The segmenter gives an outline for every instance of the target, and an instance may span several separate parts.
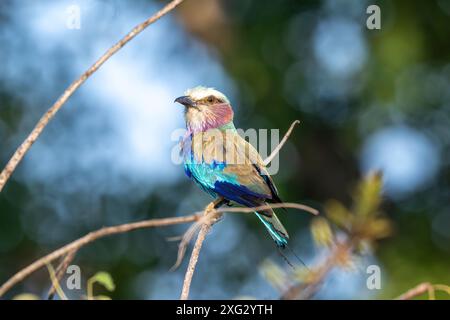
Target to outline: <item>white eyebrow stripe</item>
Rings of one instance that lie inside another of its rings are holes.
[[[211,95],[227,103],[229,103],[228,99],[224,94],[213,88],[209,88],[201,86],[196,87],[191,89],[188,89],[185,93],[185,95],[189,96],[195,100],[201,100]]]

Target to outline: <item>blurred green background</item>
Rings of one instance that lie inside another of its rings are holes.
[[[24,159],[0,195],[0,283],[37,258],[90,231],[106,225],[192,213],[203,208],[210,199],[185,177],[181,166],[170,161],[178,140],[171,134],[183,125],[182,109],[171,102],[186,89],[200,84],[215,87],[230,97],[235,110],[235,123],[239,128],[280,129],[282,135],[294,119],[302,120],[280,155],[280,171],[273,177],[284,201],[305,203],[321,210],[329,198],[351,205],[351,192],[360,178],[371,170],[382,169],[385,180],[382,209],[393,222],[394,234],[378,243],[374,252],[362,259],[356,271],[336,271],[316,296],[321,299],[393,298],[422,281],[450,284],[450,1],[325,1],[187,0],[179,8],[143,32],[102,67],[65,105]],[[48,107],[56,100],[63,90],[120,37],[163,5],[163,1],[71,1],[2,1],[0,5],[0,161],[2,167]],[[176,258],[177,242],[168,242],[166,238],[182,234],[186,225],[157,229],[142,230],[101,240],[79,251],[74,263],[82,268],[83,283],[99,269],[109,272],[117,284],[112,299],[178,298],[187,261],[175,273],[168,270]],[[229,215],[215,227],[205,244],[193,283],[191,298],[231,298],[242,295],[265,299],[280,295],[257,270],[266,257],[284,265],[264,229],[252,215]],[[319,259],[323,250],[314,246],[309,229],[310,217],[291,210],[279,215],[291,235],[292,248],[310,265]],[[46,269],[38,271],[8,293],[7,299],[23,291],[44,296],[50,285]],[[382,270],[382,290],[367,290],[365,265],[378,263]],[[381,30],[366,29],[366,8],[373,3],[381,8]],[[79,10],[80,28],[71,28],[66,22]],[[78,299],[85,288],[66,293]]]

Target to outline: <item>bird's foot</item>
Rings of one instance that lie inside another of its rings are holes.
[[[229,202],[228,200],[222,197],[219,197],[212,202],[208,204],[204,211],[205,213],[213,211],[218,208],[225,204],[228,204]]]
[[[204,213],[205,215],[215,210],[215,202],[211,202],[211,204],[210,202],[206,208],[205,207]]]
[[[227,200],[222,197],[220,197],[208,204],[204,211],[204,215],[211,215],[211,224],[214,224],[221,220],[223,213],[219,213],[215,210],[224,204],[228,202]]]

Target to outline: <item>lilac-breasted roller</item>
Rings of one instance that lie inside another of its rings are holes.
[[[256,149],[238,134],[233,122],[233,111],[229,101],[225,95],[214,89],[199,86],[186,91],[184,96],[179,97],[175,101],[185,106],[185,116],[187,132],[181,144],[181,150],[184,161],[184,166],[187,176],[193,180],[205,191],[214,197],[222,196],[228,204],[237,204],[248,207],[255,207],[270,203],[281,203],[276,187]],[[255,213],[267,229],[278,246],[284,248],[287,244],[288,234],[272,209],[269,209]]]

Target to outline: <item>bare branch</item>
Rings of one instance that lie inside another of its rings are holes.
[[[202,245],[204,240],[212,225],[212,221],[208,223],[203,223],[197,237],[197,239],[192,252],[187,270],[185,276],[183,283],[182,294],[181,292],[180,300],[187,300],[189,296],[190,287],[193,276],[199,256]]]
[[[256,211],[260,211],[268,209],[283,208],[289,208],[301,210],[308,212],[314,215],[318,215],[319,214],[318,210],[302,204],[292,203],[278,203],[274,204],[268,204],[256,207],[232,207],[234,208],[226,207],[214,209],[216,214],[229,213],[253,213]],[[204,215],[195,224],[191,225],[181,238],[178,252],[177,259],[174,265],[171,269],[172,271],[178,268],[181,263],[183,259],[188,245],[194,237],[196,232],[201,228],[202,224],[206,222],[210,218]],[[195,214],[201,214],[205,211],[200,211]],[[174,238],[178,239],[181,237],[176,237]]]
[[[218,212],[218,208],[224,203],[224,197],[218,197],[205,208],[203,217],[198,221],[193,226],[199,225],[201,226],[196,242],[194,246],[185,276],[183,283],[182,294],[181,292],[180,300],[187,300],[189,296],[190,287],[193,276],[199,256],[202,245],[204,240],[212,225],[219,220],[222,215],[223,214]],[[180,259],[180,253],[177,258]],[[182,249],[181,246],[179,251]]]
[[[315,214],[313,209],[300,204],[288,203],[273,204],[251,208],[220,208],[214,209],[215,202],[211,202],[206,209],[187,216],[148,220],[108,227],[103,228],[92,232],[64,246],[37,260],[25,268],[18,272],[3,284],[0,288],[0,297],[2,296],[15,285],[39,269],[59,258],[65,256],[58,268],[57,276],[61,276],[59,272],[64,272],[68,265],[72,260],[76,252],[83,247],[88,244],[106,236],[128,232],[139,229],[172,225],[186,223],[195,222],[188,230],[185,235],[189,233],[189,237],[185,241],[185,246],[187,245],[195,234],[199,227],[201,231],[207,233],[212,224],[214,224],[223,213],[228,212],[241,212],[245,213],[272,208],[293,208],[307,211]],[[205,236],[201,236],[197,241],[196,258],[191,258],[194,270],[202,244],[199,241],[203,242]],[[204,228],[200,228],[205,225],[209,225],[208,229]],[[190,275],[189,286],[192,279],[192,275]],[[204,214],[204,212],[209,212],[209,214]],[[185,247],[184,248],[183,255],[185,251]]]
[[[409,300],[413,298],[428,292],[430,296],[433,296],[430,291],[433,291],[431,284],[428,282],[424,282],[426,283],[422,283],[411,289],[399,296],[396,300]]]
[[[432,284],[428,282],[424,282],[409,290],[398,297],[397,296],[396,300],[409,300],[428,292],[428,299],[431,300],[435,300],[435,291],[438,290],[443,291],[450,295],[450,286],[445,285],[441,284]]]
[[[32,273],[49,263],[60,257],[65,255],[75,250],[77,251],[82,247],[100,238],[111,235],[123,233],[138,229],[165,226],[185,223],[194,222],[201,218],[196,214],[187,216],[177,217],[159,219],[155,219],[142,221],[103,228],[88,234],[64,246],[37,260],[25,268],[19,271],[0,287],[0,297],[3,295],[16,284],[24,279]]]
[[[279,152],[284,145],[286,143],[294,128],[297,124],[301,124],[299,120],[295,120],[291,125],[286,134],[285,135],[282,140],[272,152],[264,161],[264,165],[267,166]]]
[[[242,207],[226,208],[222,208],[216,209],[216,212],[221,213],[229,212],[232,213],[248,213],[256,211],[262,211],[268,209],[285,208],[289,208],[296,209],[308,212],[314,215],[318,215],[319,211],[313,208],[306,205],[294,203],[276,203],[272,204],[268,204],[260,206],[254,207]]]
[[[217,201],[211,202],[204,211],[205,214],[193,225],[185,233],[180,243],[177,260],[175,264],[172,268],[173,269],[177,268],[181,262],[185,254],[187,245],[194,235],[196,231],[200,228],[198,236],[192,252],[187,270],[185,276],[180,300],[187,300],[189,296],[189,292],[191,283],[202,245],[207,233],[208,233],[214,223],[219,220],[222,214],[226,212],[243,213],[250,213],[271,208],[292,208],[306,211],[316,215],[319,211],[304,205],[293,203],[285,203],[269,204],[261,206],[248,208],[246,207],[240,207],[230,208],[226,207],[220,208],[214,208]]]
[[[61,262],[57,268],[55,274],[56,283],[60,282],[66,270],[75,257],[77,250],[72,250],[74,251],[69,252],[63,257]],[[52,285],[48,292],[47,296],[47,300],[49,300],[53,299],[56,287],[55,288],[54,283],[52,280]]]
[[[158,12],[132,29],[129,33],[102,55],[91,67],[69,86],[59,98],[41,118],[33,130],[15,152],[3,170],[0,174],[0,193],[17,166],[48,124],[73,93],[94,73],[111,57],[126,44],[147,27],[168,13],[185,0],[173,0]]]
[[[61,300],[68,300],[67,297],[61,287],[55,271],[51,263],[47,263],[49,264],[46,264],[49,274],[52,284],[52,288],[54,288]]]

